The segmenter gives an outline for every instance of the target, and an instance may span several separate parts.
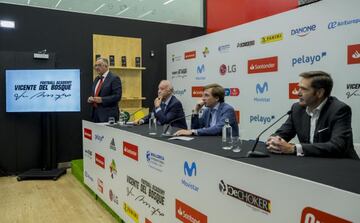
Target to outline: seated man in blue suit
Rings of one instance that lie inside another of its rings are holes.
[[[299,75],[301,78],[299,85],[299,102],[295,103],[291,108],[292,113],[285,122],[267,141],[267,148],[270,152],[288,154],[293,154],[299,156],[308,156],[327,157],[346,158],[359,159],[354,149],[353,142],[353,137],[351,123],[351,118],[352,114],[351,109],[348,105],[334,97],[330,96],[333,85],[333,81],[331,77],[328,73],[321,71],[309,71]],[[298,145],[288,142],[297,135],[299,141]]]
[[[232,128],[233,136],[238,136],[238,127],[235,114],[234,108],[228,104],[224,102],[225,92],[224,88],[217,84],[211,84],[204,87],[204,91],[202,99],[195,107],[195,113],[192,118],[191,123],[191,130],[183,129],[176,132],[175,135],[188,135],[211,136],[217,136],[222,135],[222,129],[225,123],[225,120],[228,119],[230,124]],[[201,109],[205,105],[206,108],[200,118],[198,114]]]
[[[187,128],[187,126],[183,109],[182,104],[173,94],[173,87],[170,81],[166,80],[162,80],[159,84],[158,89],[158,97],[154,101],[154,109],[153,111],[157,121],[160,125],[168,124],[173,121],[171,124],[171,126],[179,128]],[[145,117],[141,119],[135,121],[134,123],[138,125],[143,124],[149,122],[150,114]]]

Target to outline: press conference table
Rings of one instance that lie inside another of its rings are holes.
[[[327,158],[307,157],[299,157],[292,155],[280,155],[267,152],[264,143],[258,143],[256,150],[264,152],[270,155],[270,157],[264,158],[246,158],[246,153],[250,150],[254,144],[254,140],[246,141],[244,139],[242,146],[241,145],[242,151],[239,153],[235,153],[231,151],[221,149],[221,136],[189,136],[195,138],[190,141],[173,140],[169,141],[174,144],[181,145],[186,147],[220,156],[255,165],[283,173],[295,176],[317,182],[355,193],[360,194],[360,160]],[[161,136],[162,127],[158,129],[158,135],[152,136],[148,134],[148,125],[136,126],[124,126],[116,125],[115,128],[121,129],[150,138],[168,142],[170,137]]]
[[[295,222],[308,223],[317,221],[326,222],[324,216],[333,218],[333,222],[360,222],[360,214],[358,210],[360,206],[360,161],[348,159],[338,159],[307,157],[298,157],[291,155],[270,154],[268,158],[245,158],[246,154],[252,147],[255,141],[243,141],[241,146],[242,151],[238,153],[221,149],[221,137],[215,136],[190,136],[195,138],[191,141],[171,140],[167,137],[161,136],[162,127],[158,128],[158,135],[148,135],[148,125],[136,126],[106,126],[83,121],[83,128],[92,130],[92,134],[100,136],[105,139],[101,141],[84,139],[84,151],[88,148],[98,154],[104,157],[105,171],[108,167],[111,159],[118,165],[118,179],[105,179],[107,174],[92,161],[87,159],[84,152],[84,164],[85,173],[104,182],[104,188],[111,188],[112,193],[117,193],[123,204],[114,205],[107,196],[97,191],[99,187],[94,180],[85,179],[85,183],[91,188],[127,222],[193,222],[185,218],[190,211],[198,218],[196,222],[243,222],[233,220],[242,218],[246,222]],[[144,180],[149,182],[165,191],[165,205],[153,204],[153,207],[160,208],[166,215],[161,217],[153,215],[129,197],[129,192],[133,187],[128,179],[137,179],[140,183]],[[136,161],[125,155],[125,142],[132,145],[138,149]],[[162,157],[162,164],[157,168],[148,168],[152,165],[148,154],[155,154],[154,157]],[[116,153],[103,148],[109,147],[109,143],[116,145]],[[264,143],[258,143],[257,150],[267,152]],[[136,218],[128,214],[133,213],[138,213]],[[261,206],[264,202],[269,204],[265,208]],[[341,218],[348,221],[334,221]]]

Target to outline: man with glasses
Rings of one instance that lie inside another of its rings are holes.
[[[119,118],[119,109],[118,104],[121,99],[122,93],[122,87],[120,78],[116,75],[110,72],[108,66],[108,60],[105,58],[98,58],[95,63],[94,68],[98,75],[95,79],[93,83],[91,96],[88,98],[87,102],[91,104],[91,117],[93,122],[108,122],[109,117],[114,117],[116,122]]]

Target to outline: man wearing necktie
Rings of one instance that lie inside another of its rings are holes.
[[[93,83],[92,90],[92,95],[88,98],[87,102],[91,105],[91,118],[93,122],[108,122],[109,117],[114,117],[116,121],[119,119],[119,109],[118,104],[121,99],[122,93],[122,87],[120,78],[116,75],[110,72],[108,66],[108,60],[105,58],[99,58],[95,63],[94,68],[98,75],[95,79]]]
[[[292,112],[286,121],[266,142],[268,151],[276,153],[291,154],[299,156],[307,156],[330,157],[359,159],[354,149],[351,122],[351,108],[347,105],[334,97],[330,96],[333,85],[333,81],[331,77],[328,73],[321,71],[309,71],[299,75],[301,78],[299,85],[299,102],[293,104],[291,110]],[[288,142],[297,135],[300,143],[294,144]]]
[[[238,136],[238,125],[236,119],[234,108],[228,104],[224,102],[225,92],[224,88],[217,84],[211,84],[204,87],[203,98],[196,105],[194,109],[195,113],[192,118],[191,123],[191,130],[185,129],[180,130],[175,133],[175,135],[198,135],[200,136],[205,135],[210,136],[214,135],[214,136],[222,134],[222,129],[225,124],[225,120],[228,119],[230,124],[232,128],[233,136]],[[201,117],[199,117],[199,112],[204,105],[206,107]]]
[[[157,121],[159,125],[168,124],[173,121],[174,122],[170,124],[174,127],[181,128],[187,128],[185,117],[182,104],[173,94],[173,87],[170,81],[166,80],[162,80],[159,84],[158,89],[158,97],[154,101],[154,107],[153,111],[155,115]],[[145,124],[149,122],[150,114],[143,118],[135,121],[134,123],[138,125]]]

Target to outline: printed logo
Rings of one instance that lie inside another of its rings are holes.
[[[347,58],[348,64],[359,64],[360,62],[360,44],[355,44],[357,45],[349,45],[348,48],[348,54]]]
[[[89,158],[91,161],[93,154],[93,152],[89,149],[85,149],[84,153],[85,151],[85,156]]]
[[[235,110],[235,114],[237,123],[239,124],[240,122],[240,110]]]
[[[271,211],[271,201],[262,197],[256,195],[248,192],[244,190],[240,189],[229,184],[224,183],[222,179],[219,184],[219,189],[222,194],[232,197],[246,203],[246,204],[261,210],[262,212],[267,214],[272,212]]]
[[[123,209],[124,211],[134,222],[139,223],[139,216],[137,212],[133,209],[126,203],[124,201],[123,205]]]
[[[99,192],[103,193],[104,187],[103,181],[101,179],[97,178],[97,188]]]
[[[203,51],[202,50],[203,56],[205,59],[206,57],[209,53],[210,53],[208,47],[205,47]]]
[[[116,164],[114,159],[112,159],[112,161],[109,167],[110,171],[111,178],[114,179],[114,176],[118,175],[117,174],[117,169]]]
[[[272,57],[264,58],[248,60],[248,74],[259,73],[271,72],[278,71],[278,57],[276,56]]]
[[[257,95],[261,95],[266,94],[266,91],[267,93],[269,89],[268,84],[267,82],[262,83],[264,84],[257,83],[256,86],[256,93]],[[270,102],[270,98],[268,97],[254,97],[254,101],[257,102]]]
[[[276,34],[270,35],[262,37],[261,38],[261,43],[263,44],[279,41],[283,40],[283,33],[278,33]]]
[[[156,153],[150,152],[152,151],[147,151],[146,154],[146,159],[150,168],[152,168],[157,171],[161,172],[163,171],[163,167],[165,163],[164,163],[165,161],[164,156]]]
[[[104,169],[105,167],[105,158],[99,154],[97,153],[95,153],[95,163],[99,166]]]
[[[193,51],[189,51],[184,53],[184,56],[185,60],[192,59],[196,58],[196,51],[195,50]]]
[[[348,100],[351,97],[356,96],[360,96],[360,90],[359,92],[360,87],[360,83],[351,83],[347,84],[347,90],[346,95]]]
[[[305,207],[302,212],[301,219],[300,223],[351,223],[351,221],[346,220],[328,213],[318,210],[314,208],[309,207]]]
[[[292,65],[293,67],[298,64],[308,64],[312,65],[316,62],[319,62],[322,58],[326,56],[328,54],[325,52],[321,52],[320,54],[307,56],[303,55],[299,57],[292,58]]]
[[[249,47],[255,45],[255,40],[253,40],[251,41],[244,42],[238,43],[237,44],[237,48],[245,47]]]
[[[92,140],[92,130],[87,128],[84,128],[84,137],[90,140]]]
[[[190,176],[190,177],[194,174],[195,177],[197,173],[197,170],[196,163],[194,162],[191,163],[191,166],[189,166],[189,164],[186,160],[184,163],[184,172],[185,176]]]
[[[227,45],[222,45],[218,47],[218,51],[221,53],[225,53],[229,52],[230,48],[230,44],[225,44]]]
[[[171,72],[172,78],[173,79],[179,78],[183,78],[187,77],[187,69],[185,68],[181,68],[183,69],[179,69],[175,71],[173,71]]]
[[[173,94],[175,95],[182,96],[185,94],[186,90],[187,89],[180,89],[182,90],[176,89],[178,90],[174,90]]]
[[[172,62],[179,61],[181,60],[181,56],[179,56],[172,54],[171,57]]]
[[[328,27],[329,30],[334,29],[338,27],[343,26],[354,24],[356,24],[360,23],[360,18],[355,19],[340,21],[335,21],[329,22]]]
[[[104,137],[103,135],[95,134],[95,141],[96,141],[100,143],[103,141]]]
[[[176,218],[180,220],[181,222],[186,223],[207,223],[207,216],[195,209],[188,205],[177,199],[175,201],[176,214]]]
[[[145,223],[152,223],[149,219],[145,218]]]
[[[138,146],[132,144],[124,141],[123,144],[123,155],[124,155],[134,160],[138,161]]]
[[[91,181],[92,183],[94,181],[93,177],[85,170],[85,177]]]
[[[224,88],[225,94],[225,96],[239,96],[240,92],[239,88]]]
[[[127,186],[126,189],[127,200],[133,200],[144,206],[150,212],[151,216],[163,216],[165,215],[162,209],[165,204],[165,191],[159,187],[144,179],[138,180],[135,179],[130,176],[127,176],[127,183],[131,186]]]
[[[203,86],[193,86],[192,89],[192,97],[201,97],[203,96],[204,88]]]
[[[115,195],[111,189],[109,191],[109,197],[110,201],[116,203],[114,204],[118,204],[118,196],[116,194]]]
[[[299,83],[289,83],[289,99],[299,99],[298,92],[299,94]]]
[[[303,37],[307,35],[311,32],[316,31],[316,25],[314,24],[312,25],[310,25],[299,28],[293,29],[291,30],[291,34],[292,36],[296,35],[300,37]]]
[[[114,138],[112,138],[112,139],[109,146],[110,149],[116,151],[116,147]]]
[[[198,65],[197,68],[197,74],[201,74],[205,72],[205,66],[203,63],[202,65]]]
[[[231,65],[227,65],[224,64],[220,65],[219,71],[222,76],[223,76],[227,73],[232,73],[236,72],[237,68],[236,70],[236,66],[235,64]]]
[[[275,119],[275,116],[274,115],[270,116],[262,116],[258,114],[256,115],[250,115],[250,123],[260,123],[265,125],[266,124],[271,122],[273,122],[271,121]]]
[[[190,176],[191,177],[197,176],[197,166],[195,162],[189,163],[186,161],[185,160],[183,170],[186,177],[181,180],[181,183],[186,187],[192,190],[197,192],[199,191],[199,187],[190,181],[189,180]]]

